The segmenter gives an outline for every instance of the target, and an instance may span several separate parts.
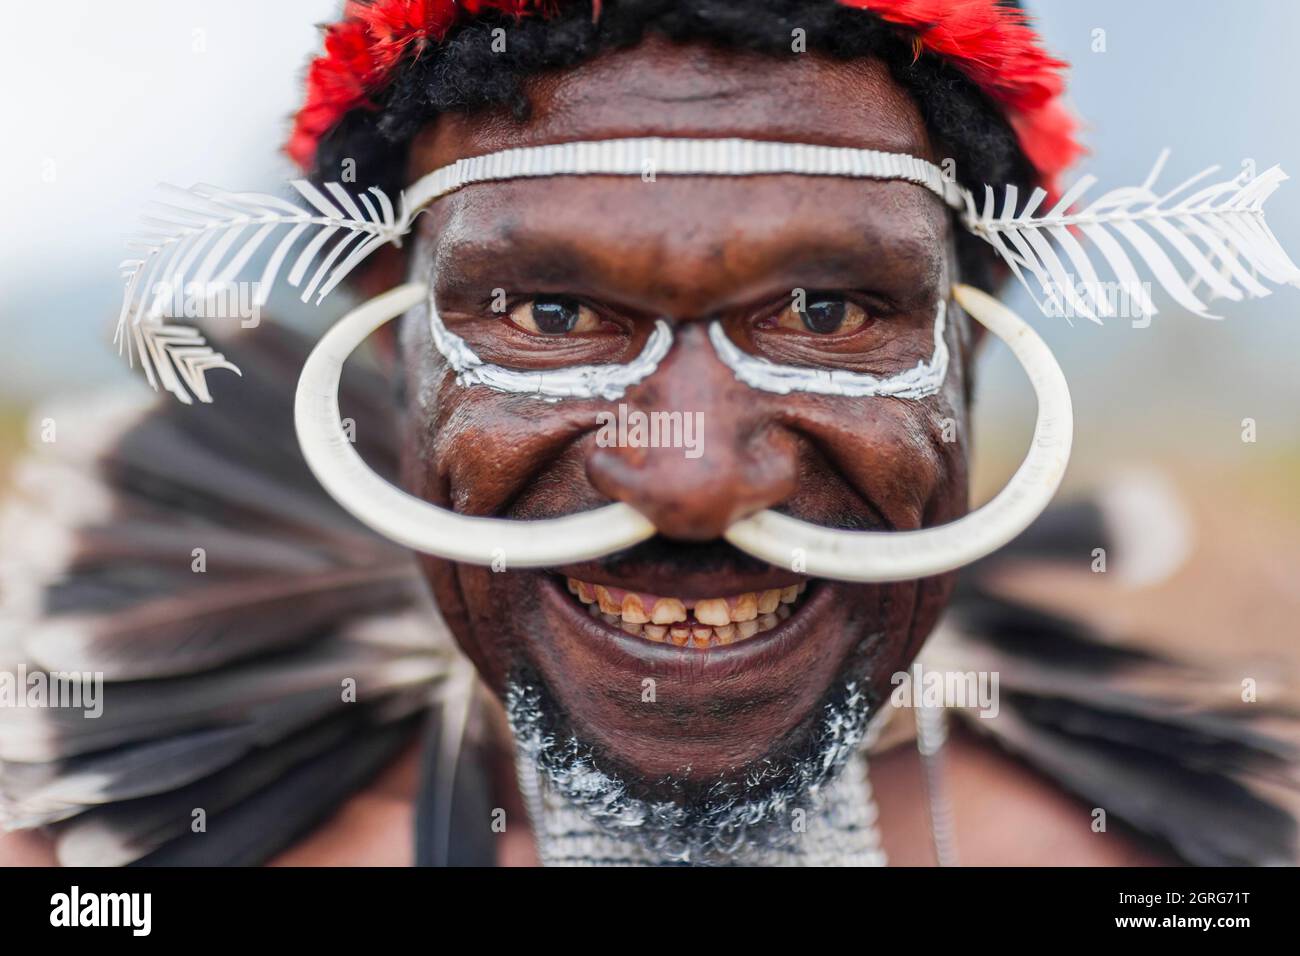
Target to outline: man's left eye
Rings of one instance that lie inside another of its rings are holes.
[[[594,310],[572,299],[564,297],[541,297],[521,302],[510,311],[509,318],[520,329],[533,334],[553,336],[596,331],[601,327],[601,319]]]
[[[845,334],[861,328],[867,321],[867,314],[861,306],[841,296],[809,297],[800,310],[793,303],[775,317],[775,327],[810,332],[818,335]]]

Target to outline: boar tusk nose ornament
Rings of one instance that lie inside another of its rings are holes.
[[[429,291],[423,283],[409,283],[375,298],[344,316],[316,345],[302,370],[295,396],[295,429],[308,466],[328,493],[353,516],[384,537],[415,550],[466,563],[525,568],[593,559],[630,546],[654,535],[654,526],[633,508],[621,502],[562,518],[526,521],[460,515],[417,498],[393,486],[366,465],[343,430],[338,403],[338,389],[342,367],[349,355],[378,327],[424,302]]]
[[[870,149],[754,140],[636,137],[518,147],[461,159],[421,176],[394,204],[376,186],[354,197],[341,183],[292,183],[307,207],[270,195],[194,186],[133,245],[115,340],[128,357],[137,357],[150,383],[186,402],[212,400],[203,375],[213,368],[237,369],[193,331],[161,322],[166,303],[156,287],[227,282],[244,267],[270,234],[280,235],[259,281],[268,294],[282,268],[304,299],[324,297],[371,253],[408,235],[422,209],[459,190],[497,182],[569,176],[666,177],[744,177],[795,175],[892,182],[927,190],[951,209],[954,222],[989,244],[1046,312],[1062,307],[1097,322],[1114,312],[1091,255],[1073,232],[1087,239],[1123,288],[1140,288],[1138,265],[1116,237],[1126,237],[1150,273],[1183,308],[1209,316],[1195,289],[1201,284],[1231,301],[1269,293],[1256,277],[1300,286],[1300,272],[1265,223],[1263,205],[1286,177],[1280,167],[1202,187],[1190,196],[1182,194],[1213,168],[1166,192],[1153,187],[1168,157],[1165,151],[1141,186],[1117,188],[1085,203],[1093,178],[1084,176],[1043,211],[1049,192],[1036,187],[1022,203],[1017,185],[983,188],[983,201],[927,159]],[[536,395],[541,400],[611,399],[651,375],[673,342],[670,326],[659,322],[636,361],[623,365],[596,365],[533,373],[486,363],[440,321],[425,284],[402,286],[346,315],[313,352],[299,382],[294,419],[307,462],[328,493],[370,528],[407,547],[459,561],[503,567],[546,566],[610,554],[652,536],[654,526],[625,503],[559,519],[525,522],[455,515],[394,488],[367,468],[342,432],[336,394],[345,358],[379,325],[426,300],[433,341],[463,385]],[[1069,392],[1056,360],[1029,326],[993,298],[959,285],[953,293],[969,314],[1006,342],[1029,374],[1039,405],[1031,451],[1004,490],[977,511],[944,526],[884,534],[821,528],[768,511],[738,521],[725,534],[734,545],[773,564],[831,578],[869,582],[908,580],[948,571],[987,555],[1019,534],[1045,508],[1061,481],[1073,437]],[[891,378],[778,365],[739,352],[714,325],[709,341],[740,381],[763,391],[919,400],[941,390],[947,370],[942,307],[935,317],[936,347],[929,360]],[[1160,247],[1167,242],[1193,274],[1192,283]],[[184,274],[213,236],[196,275]],[[1156,311],[1144,291],[1137,304],[1144,316]],[[1065,263],[1090,280],[1079,286]],[[313,236],[293,257],[295,242]]]
[[[1022,318],[991,296],[967,285],[954,285],[952,294],[965,311],[1005,343],[1026,371],[1037,397],[1037,418],[1029,453],[1003,490],[984,506],[948,524],[914,531],[864,532],[828,529],[768,510],[736,522],[724,533],[728,541],[745,552],[777,566],[798,565],[799,570],[813,576],[858,582],[885,582],[915,579],[954,570],[996,551],[1026,529],[1049,504],[1061,482],[1069,459],[1073,433],[1072,403],[1064,374],[1046,344]]]
[[[317,344],[303,368],[295,398],[295,427],[307,464],[328,493],[344,508],[377,533],[414,550],[465,563],[519,568],[542,567],[597,558],[629,547],[654,535],[654,526],[631,506],[620,502],[562,518],[525,521],[460,515],[426,502],[391,485],[365,465],[342,428],[337,393],[344,361],[377,327],[427,301],[428,287],[414,282],[374,298],[343,317]],[[1005,342],[1026,370],[1038,400],[1037,420],[1029,453],[1006,487],[990,502],[962,518],[939,527],[899,532],[854,532],[820,527],[768,510],[734,523],[724,535],[734,546],[776,566],[793,567],[814,576],[864,583],[910,580],[950,571],[990,554],[1022,532],[1047,506],[1062,480],[1074,434],[1071,401],[1063,373],[1045,343],[1021,318],[989,295],[960,284],[952,292],[965,311]]]

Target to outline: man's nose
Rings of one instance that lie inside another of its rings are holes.
[[[736,380],[731,370],[721,363],[708,340],[706,325],[697,322],[677,326],[673,348],[654,374],[628,393],[620,404],[618,428],[608,428],[587,463],[588,476],[595,488],[610,498],[630,504],[647,517],[665,537],[687,540],[717,539],[736,520],[780,503],[793,495],[797,482],[797,450],[793,438],[775,419],[773,401],[783,400],[754,391]]]

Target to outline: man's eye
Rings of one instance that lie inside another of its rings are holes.
[[[861,306],[838,296],[823,296],[808,299],[801,310],[792,305],[783,310],[776,318],[775,326],[781,328],[812,332],[821,335],[849,333],[862,327],[867,322],[867,314]]]
[[[594,310],[572,299],[560,297],[546,297],[523,301],[514,307],[509,314],[511,321],[522,330],[534,334],[557,336],[575,332],[579,333],[597,331],[601,325],[601,320]]]

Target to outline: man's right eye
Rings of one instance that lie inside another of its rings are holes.
[[[790,306],[777,315],[771,324],[778,328],[811,332],[819,336],[846,335],[859,329],[872,321],[862,306],[840,295],[820,295],[810,299],[802,311]]]
[[[537,335],[560,336],[572,333],[594,332],[601,328],[601,319],[594,310],[570,298],[562,297],[539,297],[522,301],[511,309],[508,317],[520,330]]]

